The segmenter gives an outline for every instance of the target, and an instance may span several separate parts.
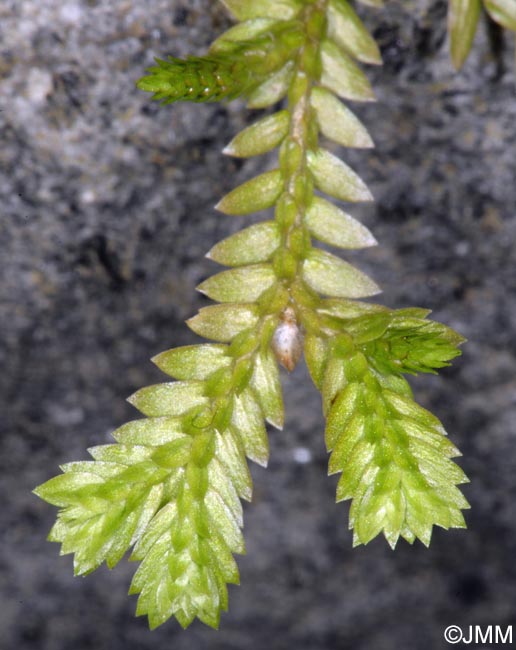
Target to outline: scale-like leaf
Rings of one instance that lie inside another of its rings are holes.
[[[314,178],[317,187],[322,191],[334,197],[344,201],[355,202],[365,202],[372,201],[373,197],[365,184],[355,172],[342,161],[328,151],[323,149],[319,149],[315,152],[312,151],[308,153],[308,164]]]
[[[277,362],[271,350],[267,349],[258,353],[255,358],[254,367],[254,371],[251,380],[251,385],[256,395],[266,420],[278,429],[282,429],[284,422],[284,411],[280,380]]]
[[[228,428],[223,434],[217,433],[216,438],[217,452],[217,456],[225,466],[240,498],[250,501],[252,496],[252,482],[250,473],[247,465],[245,451],[243,444],[238,433]]]
[[[182,415],[189,410],[195,407],[207,403],[207,399],[204,395],[204,383],[197,381],[164,383],[146,387],[141,389],[128,398],[128,401],[147,417],[176,416]]]
[[[282,100],[287,93],[293,75],[294,65],[292,61],[289,61],[279,70],[270,75],[249,94],[248,107],[255,109],[266,108]]]
[[[308,285],[315,291],[327,295],[340,297],[357,298],[375,295],[381,292],[378,286],[367,276],[343,260],[322,250],[313,249],[303,264],[303,276]]]
[[[372,7],[377,8],[383,8],[384,6],[384,1],[382,0],[358,0],[361,4]]]
[[[282,191],[282,179],[280,171],[276,169],[262,174],[244,183],[233,190],[222,199],[214,208],[228,215],[243,215],[269,208],[274,205]]]
[[[309,334],[305,337],[304,348],[304,352],[306,363],[315,386],[320,390],[322,386],[329,350],[329,343],[321,336],[317,336],[313,334]]]
[[[371,303],[358,302],[353,300],[333,299],[326,299],[319,304],[318,312],[339,318],[345,320],[357,318],[366,314],[384,312],[389,312],[388,308],[382,305]]]
[[[234,234],[215,245],[207,254],[208,258],[227,266],[239,266],[268,261],[280,245],[281,238],[278,226],[274,221],[265,221],[249,227]]]
[[[340,50],[338,46],[331,41],[326,41],[322,43],[321,52],[321,58],[323,70],[321,81],[322,85],[331,90],[343,98],[356,101],[367,102],[371,102],[376,100],[374,93],[367,78],[361,70],[350,57]]]
[[[295,16],[299,11],[301,7],[301,3],[297,0],[221,0],[237,19],[241,21],[257,18],[272,18],[286,20]]]
[[[370,34],[350,4],[345,0],[330,0],[328,12],[328,35],[333,40],[343,49],[360,61],[371,64],[382,65],[382,58],[377,44],[375,40]]]
[[[354,114],[341,102],[337,99],[333,93],[323,88],[315,88],[312,93],[311,102],[316,111],[319,127],[324,136],[346,147],[365,148],[372,148],[374,144],[367,130]]]
[[[253,40],[260,35],[266,32],[276,24],[278,20],[271,18],[254,18],[237,24],[232,27],[215,40],[210,47],[210,53],[214,54],[232,52],[235,50],[235,46],[239,46],[244,42]]]
[[[290,117],[288,111],[284,110],[276,113],[270,116],[265,117],[245,129],[236,136],[224,149],[224,153],[232,156],[245,158],[263,154],[279,146],[288,133]]]
[[[253,305],[216,305],[202,308],[197,315],[187,321],[187,325],[196,333],[206,338],[221,342],[229,342],[239,333],[254,326],[258,320],[257,308]]]
[[[263,415],[260,407],[255,397],[250,390],[245,390],[239,395],[234,397],[234,403],[232,421],[232,426],[241,438],[247,457],[266,468],[269,455],[269,448],[267,435],[263,420]]]
[[[476,32],[481,9],[481,0],[449,0],[448,19],[448,26],[452,61],[456,69],[460,69],[466,60],[471,49],[474,37]]]
[[[135,445],[154,446],[167,443],[175,440],[183,434],[183,426],[181,418],[175,417],[161,417],[157,418],[133,420],[120,427],[112,434],[115,440],[125,445]]]
[[[345,249],[356,249],[369,247],[377,244],[376,240],[368,229],[353,218],[328,201],[319,197],[315,197],[310,205],[305,217],[306,223],[312,235],[322,242]]]
[[[243,267],[222,272],[209,278],[196,288],[210,298],[219,302],[255,302],[260,296],[265,291],[273,285],[276,279],[272,266],[268,264],[258,264]]]
[[[163,352],[153,358],[152,361],[165,373],[179,380],[204,380],[217,370],[230,366],[231,359],[227,354],[227,348],[225,345],[207,344],[202,345],[193,345],[176,348]]]
[[[513,31],[516,31],[516,2],[513,0],[484,0],[484,6],[493,20],[504,27]]]

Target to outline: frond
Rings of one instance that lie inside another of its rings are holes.
[[[238,569],[233,556],[245,552],[241,499],[251,500],[252,488],[247,459],[266,466],[269,455],[266,423],[282,428],[284,415],[278,363],[292,372],[304,351],[310,374],[322,397],[330,473],[341,473],[336,500],[351,499],[350,526],[354,531],[354,544],[366,544],[381,532],[393,548],[401,536],[411,543],[417,538],[428,546],[433,526],[465,527],[462,510],[469,506],[457,486],[468,479],[451,459],[459,455],[437,418],[417,404],[403,375],[434,372],[455,358],[464,339],[450,328],[427,319],[428,311],[418,308],[395,310],[359,300],[381,292],[374,280],[342,258],[314,245],[313,240],[343,250],[367,248],[377,243],[371,232],[348,212],[354,204],[374,200],[366,184],[352,168],[320,142],[320,136],[341,146],[367,150],[374,145],[370,133],[344,102],[373,102],[376,98],[361,64],[382,64],[377,45],[348,0],[222,0],[239,22],[214,42],[206,56],[159,59],[137,86],[165,104],[177,101],[211,102],[246,97],[249,108],[273,108],[233,138],[223,153],[244,159],[278,150],[278,163],[232,190],[215,207],[226,215],[239,216],[272,209],[275,215],[242,230],[213,246],[207,257],[228,268],[203,281],[197,289],[218,303],[203,308],[187,322],[192,331],[211,342],[168,350],[152,360],[174,380],[141,389],[128,400],[146,417],[124,425],[113,434],[117,443],[90,449],[93,460],[63,465],[63,473],[36,489],[36,494],[60,509],[49,539],[61,543],[61,554],[73,553],[75,573],[84,576],[105,562],[112,569],[131,548],[131,559],[140,562],[131,585],[131,594],[139,594],[137,614],[147,615],[152,629],[173,616],[186,628],[195,617],[215,628],[228,605],[227,584],[238,583]],[[454,64],[462,65],[469,51],[480,13],[480,0],[450,0],[451,47]],[[513,0],[484,0],[491,17],[510,29],[516,28]],[[381,8],[382,0],[361,0],[363,4]],[[275,106],[286,97],[286,106]]]

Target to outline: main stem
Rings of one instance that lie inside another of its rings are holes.
[[[300,280],[302,263],[311,247],[310,237],[304,218],[314,194],[312,177],[308,168],[307,155],[309,150],[316,150],[318,141],[318,131],[312,111],[311,100],[313,82],[320,77],[320,45],[326,33],[326,13],[328,0],[315,0],[304,7],[300,16],[306,36],[305,42],[297,54],[294,73],[288,96],[290,119],[289,134],[280,148],[279,162],[284,184],[284,190],[277,203],[275,218],[280,228],[282,238],[281,245],[274,257],[273,264],[279,282],[272,295],[267,292],[259,304],[260,318],[254,329],[245,331],[232,342],[229,350],[234,359],[226,385],[218,382],[213,391],[213,424],[222,431],[231,417],[232,395],[243,389],[249,380],[252,371],[254,357],[260,349],[269,344],[275,330],[285,329],[286,337],[282,340],[287,351],[283,355],[275,350],[277,358],[289,371],[294,368],[301,352],[299,329],[297,323],[306,323],[306,302],[310,300],[309,291]]]
[[[294,331],[298,323],[305,321],[306,312],[300,302],[300,298],[306,307],[310,300],[309,293],[301,280],[301,266],[311,247],[310,235],[305,223],[305,216],[314,194],[313,180],[308,168],[307,153],[318,148],[318,129],[311,102],[313,82],[320,77],[320,45],[326,33],[326,15],[328,0],[315,0],[305,6],[300,17],[303,23],[306,39],[297,56],[294,74],[288,96],[290,119],[289,134],[281,146],[279,161],[284,183],[284,190],[278,202],[275,217],[282,234],[282,244],[274,259],[275,270],[289,294],[289,305],[280,313],[280,321],[287,330]],[[293,351],[294,361],[287,354],[287,363],[276,353],[281,363],[291,371],[300,355],[300,349]],[[299,347],[295,342],[296,332],[291,335],[293,348]]]

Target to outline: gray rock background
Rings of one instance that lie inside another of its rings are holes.
[[[285,379],[287,422],[284,432],[271,432],[272,459],[268,471],[254,468],[255,499],[245,510],[248,555],[239,560],[242,586],[230,588],[230,607],[217,634],[196,622],[185,634],[173,621],[151,634],[144,619],[132,618],[136,599],[125,596],[134,567],[123,562],[113,573],[103,569],[84,579],[73,579],[70,556],[58,559],[58,547],[44,541],[56,511],[33,496],[30,489],[55,474],[59,463],[86,457],[86,447],[109,442],[109,432],[137,414],[123,399],[138,388],[163,379],[148,359],[159,351],[196,340],[182,322],[204,303],[193,287],[216,268],[202,256],[218,240],[247,222],[217,215],[212,207],[224,192],[271,164],[271,160],[231,161],[219,153],[235,132],[254,118],[240,105],[158,107],[133,86],[154,55],[200,53],[230,22],[220,3],[203,0],[0,0],[0,247],[1,473],[0,627],[5,648],[22,650],[271,649],[327,650],[341,648],[384,650],[446,648],[442,633],[446,625],[516,624],[515,420],[516,416],[516,214],[516,108],[512,42],[482,28],[464,72],[455,75],[447,58],[444,0],[391,1],[383,12],[364,11],[383,49],[385,67],[370,71],[380,103],[356,109],[377,142],[375,152],[341,152],[369,183],[378,203],[353,211],[372,229],[382,246],[351,256],[385,288],[381,300],[393,307],[422,305],[469,338],[463,357],[438,377],[424,377],[414,382],[419,400],[439,415],[464,455],[461,463],[472,481],[464,490],[473,507],[467,514],[469,531],[435,531],[430,549],[401,543],[393,554],[382,539],[352,551],[346,505],[334,505],[335,476],[327,479],[319,401],[303,367]]]

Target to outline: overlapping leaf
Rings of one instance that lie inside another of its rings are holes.
[[[247,95],[250,108],[267,108],[289,95],[289,107],[259,119],[234,138],[224,152],[242,158],[263,154],[280,146],[278,167],[249,180],[227,194],[216,207],[227,215],[244,215],[275,206],[275,220],[255,224],[215,245],[207,257],[230,268],[202,282],[198,289],[220,304],[204,308],[187,323],[194,332],[214,342],[168,350],[153,360],[173,381],[141,389],[129,399],[147,418],[126,424],[115,432],[116,443],[90,449],[93,460],[63,465],[63,474],[38,487],[37,494],[60,509],[49,539],[62,543],[62,554],[73,553],[75,572],[84,576],[105,561],[111,569],[132,548],[131,559],[140,562],[130,592],[139,595],[137,613],[147,615],[152,629],[174,615],[185,628],[195,617],[216,628],[222,611],[227,609],[227,584],[239,582],[234,553],[244,553],[241,499],[251,499],[252,486],[246,458],[266,466],[269,452],[265,421],[281,429],[284,419],[278,364],[271,343],[281,327],[294,329],[296,342],[301,338],[297,318],[305,330],[305,355],[312,378],[322,394],[331,472],[341,472],[337,500],[352,499],[351,516],[355,544],[366,543],[382,531],[393,547],[400,536],[429,544],[432,526],[463,527],[462,509],[468,505],[456,486],[467,479],[450,459],[459,453],[446,437],[438,420],[415,403],[402,373],[434,372],[457,355],[462,338],[444,325],[426,320],[426,310],[396,310],[353,300],[380,292],[373,280],[340,258],[312,246],[311,238],[345,249],[362,248],[376,244],[370,232],[342,209],[315,194],[316,189],[346,202],[370,201],[372,196],[362,179],[335,155],[318,144],[318,133],[338,144],[359,149],[374,146],[366,128],[338,98],[374,102],[373,90],[358,62],[381,64],[377,45],[347,0],[330,0],[325,16],[321,4],[297,0],[222,0],[240,22],[215,41],[206,57],[160,60],[138,84],[166,104],[177,100],[216,101]],[[479,0],[451,0],[452,52],[460,64],[468,53],[478,17]],[[509,0],[485,0],[488,11],[501,25],[514,26]],[[363,4],[379,7],[382,0],[361,0]]]
[[[451,59],[458,70],[464,63],[471,49],[477,27],[481,9],[481,0],[449,0],[448,21],[448,26],[450,38]]]
[[[400,536],[411,542],[418,538],[427,546],[430,542],[433,526],[463,528],[465,524],[461,510],[470,507],[456,485],[467,482],[465,475],[450,459],[461,454],[448,440],[438,420],[412,400],[408,386],[392,388],[382,385],[383,378],[368,370],[357,376],[352,370],[358,359],[350,358],[344,364],[344,373],[352,376],[344,388],[339,390],[328,413],[326,436],[328,449],[331,453],[329,473],[342,472],[337,489],[337,501],[352,499],[350,514],[350,528],[354,528],[354,544],[366,544],[382,531],[391,546],[395,546]]]
[[[450,50],[452,61],[456,69],[460,69],[468,58],[476,33],[483,5],[488,17],[503,27],[512,31],[516,31],[516,3],[512,0],[449,0],[448,15],[448,28],[450,43]]]
[[[234,361],[226,345],[206,344],[171,350],[156,356],[155,361],[160,368],[180,381],[152,386],[138,391],[129,401],[150,418],[127,423],[113,434],[118,443],[89,449],[94,461],[71,463],[62,466],[63,473],[39,487],[35,493],[61,510],[48,539],[62,543],[62,554],[73,553],[75,574],[84,576],[104,562],[112,569],[133,546],[131,559],[141,562],[132,582],[130,593],[140,594],[136,614],[148,616],[150,627],[154,628],[173,616],[185,627],[196,617],[212,627],[218,627],[220,612],[227,609],[227,583],[238,583],[238,570],[232,554],[245,552],[241,529],[243,524],[240,498],[250,500],[251,482],[245,455],[261,464],[267,464],[268,446],[264,417],[279,427],[284,418],[276,361],[269,354],[258,351],[254,376],[244,380],[243,389],[237,395],[232,385],[242,386]]]
[[[382,532],[391,546],[395,546],[400,536],[412,543],[417,537],[428,546],[434,524],[445,528],[466,527],[461,510],[470,507],[456,485],[467,482],[464,472],[450,460],[461,453],[445,437],[444,429],[437,418],[414,402],[410,389],[400,373],[430,372],[442,366],[459,353],[457,346],[464,340],[453,331],[438,323],[427,321],[422,310],[401,310],[397,312],[381,309],[375,312],[348,315],[341,311],[342,333],[329,344],[322,338],[311,336],[306,342],[306,357],[314,381],[321,391],[327,419],[326,442],[330,456],[329,473],[342,473],[337,490],[337,501],[351,499],[350,528],[354,528],[354,544],[366,544]]]
[[[484,0],[484,5],[491,18],[502,26],[513,31],[516,31],[516,3],[512,0]]]

